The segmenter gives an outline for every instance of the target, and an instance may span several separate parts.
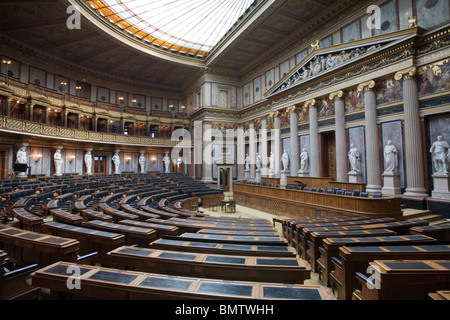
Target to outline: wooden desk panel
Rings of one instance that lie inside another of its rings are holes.
[[[37,271],[32,274],[32,284],[38,286],[50,289],[54,296],[75,300],[79,299],[128,300],[150,300],[155,299],[198,300],[202,299],[231,300],[241,299],[246,300],[266,300],[270,299],[283,300],[336,300],[330,290],[321,286],[294,284],[285,285],[281,284],[240,281],[229,281],[172,276],[162,274],[127,271],[110,268],[80,265],[80,285],[83,290],[67,289],[67,281],[70,275],[67,271],[72,264],[59,262]]]

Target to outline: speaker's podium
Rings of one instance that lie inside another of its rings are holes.
[[[28,168],[30,168],[26,165],[28,164],[16,163],[14,165],[14,172],[18,173],[18,177],[27,177],[27,173],[26,173]]]

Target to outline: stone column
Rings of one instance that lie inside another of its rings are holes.
[[[318,114],[315,98],[306,102],[305,103],[305,108],[309,108],[309,116],[310,138],[310,160],[309,173],[310,177],[320,177],[320,169],[319,162],[320,164],[319,147],[319,143],[318,120]]]
[[[375,86],[375,81],[371,80],[361,84],[357,87],[359,92],[364,92],[365,114],[365,129],[366,163],[367,172],[366,173],[367,179],[366,192],[372,193],[381,192],[382,185],[381,180],[380,155],[380,151],[378,135],[376,101],[376,95],[373,89]]]
[[[290,176],[297,176],[299,169],[299,148],[298,125],[298,117],[297,110],[296,106],[289,106],[286,111],[290,116],[290,153],[291,151],[290,158]]]
[[[341,182],[347,182],[347,159],[346,144],[345,121],[345,107],[343,98],[343,92],[341,90],[330,94],[329,99],[331,100],[335,99],[335,133],[336,155],[336,181]]]
[[[97,132],[98,130],[98,118],[95,114],[94,112],[93,119],[93,130],[91,131]]]
[[[267,121],[266,117],[262,117],[261,120],[261,125],[259,137],[260,137],[260,154],[262,161],[262,165],[261,176],[264,177],[268,177],[268,159],[267,138]]]
[[[211,123],[204,123],[203,126],[203,156],[204,154],[203,163],[203,172],[202,181],[206,183],[208,183],[213,182],[212,175],[213,160],[212,155],[212,136]]]
[[[256,133],[254,127],[254,123],[252,120],[249,125],[249,147],[250,167],[250,180],[254,180],[256,171],[255,165],[256,161],[256,138],[255,140]]]
[[[271,113],[271,117],[273,117],[273,121],[274,127],[272,131],[272,148],[271,148],[275,158],[275,172],[274,177],[276,178],[280,178],[281,176],[281,163],[280,163],[282,151],[281,138],[281,115],[278,111],[274,111],[276,112]]]
[[[428,196],[426,192],[425,183],[425,175],[423,158],[420,115],[418,97],[418,92],[416,76],[416,68],[414,67],[395,74],[395,79],[399,80],[403,79],[404,122],[405,134],[404,132],[405,152],[406,180],[406,188],[404,196],[414,198],[423,199]]]
[[[238,180],[244,180],[245,174],[244,176],[245,164],[245,140],[244,127],[241,123],[237,128],[237,145],[236,147],[237,153],[236,157],[237,171]]]

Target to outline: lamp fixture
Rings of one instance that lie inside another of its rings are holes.
[[[131,160],[131,157],[129,156],[125,158],[125,159],[128,164]]]
[[[72,155],[68,156],[68,159],[71,164],[72,162],[76,157],[75,155]]]
[[[154,163],[156,162],[156,157],[154,156],[151,157],[151,162]]]
[[[31,155],[33,156],[35,162],[37,162],[44,156],[41,154],[35,154]]]
[[[5,64],[10,65],[12,63],[11,60],[3,60],[2,62]]]

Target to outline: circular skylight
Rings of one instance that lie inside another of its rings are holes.
[[[251,4],[258,1],[252,0],[125,0],[96,0],[89,2],[93,8],[112,23],[117,24],[121,29],[134,36],[167,51],[184,54],[195,55],[199,57],[205,56],[220,40],[249,8]]]

